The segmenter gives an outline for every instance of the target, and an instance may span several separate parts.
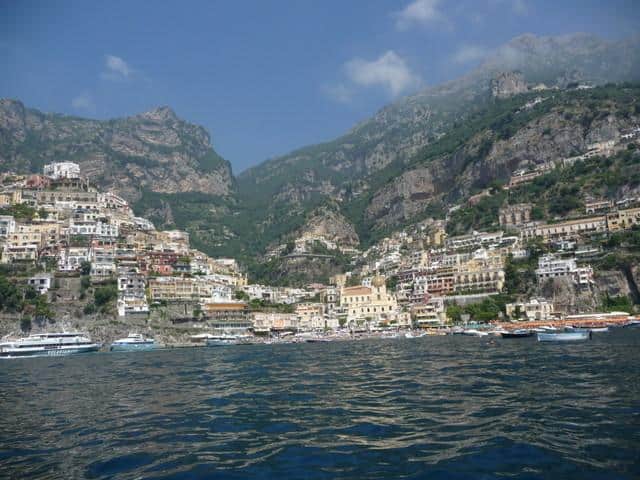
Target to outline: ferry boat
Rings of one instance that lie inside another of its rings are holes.
[[[155,340],[151,338],[146,338],[142,335],[137,333],[130,333],[127,337],[116,340],[111,344],[110,351],[134,351],[151,350],[156,347]]]
[[[47,356],[64,356],[73,354],[93,352],[99,350],[101,345],[92,341],[86,334],[77,332],[65,332],[63,333],[45,333],[33,334],[27,337],[2,343],[0,343],[0,358],[7,358]]]

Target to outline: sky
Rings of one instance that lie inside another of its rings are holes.
[[[640,0],[348,0],[313,0],[143,1],[139,0],[81,1],[0,0],[0,97],[17,99],[38,110],[101,119],[134,115],[161,105],[169,105],[183,119],[203,126],[210,132],[215,150],[231,162],[234,173],[294,149],[335,138],[392,101],[431,85],[458,77],[476,66],[491,51],[519,34],[554,35],[585,31],[613,40],[640,32]]]

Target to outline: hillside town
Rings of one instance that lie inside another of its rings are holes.
[[[589,247],[588,239],[640,226],[640,197],[617,202],[593,200],[587,203],[584,216],[547,223],[532,220],[532,204],[503,205],[499,213],[500,230],[448,237],[445,220],[427,220],[385,238],[364,252],[319,235],[298,237],[286,253],[284,244],[270,254],[304,255],[318,243],[331,250],[341,250],[352,257],[351,270],[331,277],[328,285],[318,283],[295,287],[279,287],[249,283],[245,272],[235,259],[212,258],[191,246],[188,232],[177,230],[158,231],[149,220],[135,216],[128,202],[113,192],[99,192],[83,174],[75,162],[45,164],[42,175],[3,174],[0,195],[0,232],[1,262],[7,274],[39,295],[49,307],[33,314],[36,326],[23,315],[3,313],[3,335],[12,332],[18,318],[23,331],[54,321],[59,314],[78,327],[95,317],[117,317],[116,331],[135,325],[151,329],[163,323],[170,326],[170,336],[201,338],[214,333],[252,333],[266,336],[284,332],[371,331],[418,328],[433,331],[469,318],[460,309],[504,292],[508,263],[527,260],[531,256],[530,242],[539,242],[547,247],[546,253],[537,257],[535,280],[540,286],[550,279],[564,278],[579,291],[592,287],[594,272],[588,258],[598,251]],[[579,306],[554,304],[549,298],[519,298],[506,304],[490,321],[523,320],[551,321],[562,316],[581,313]],[[91,290],[95,294],[92,302],[87,293]],[[505,188],[512,187],[517,174]]]

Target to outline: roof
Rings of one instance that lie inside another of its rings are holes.
[[[368,287],[360,286],[356,286],[354,287],[348,287],[343,289],[342,294],[343,296],[360,295],[367,295],[371,294],[371,289]]]

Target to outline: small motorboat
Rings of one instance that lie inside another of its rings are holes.
[[[524,329],[517,329],[510,332],[501,332],[502,338],[506,338],[510,339],[515,338],[525,338],[533,336],[534,332]]]
[[[470,336],[483,337],[488,335],[488,333],[483,331],[481,331],[474,329],[468,329],[463,331],[463,335]]]
[[[587,330],[588,331],[574,331],[570,332],[550,333],[537,333],[537,340],[540,342],[555,342],[580,341],[587,340],[591,338],[591,332]]]
[[[593,333],[606,333],[610,332],[609,327],[597,327],[595,328],[590,328],[589,330]]]

